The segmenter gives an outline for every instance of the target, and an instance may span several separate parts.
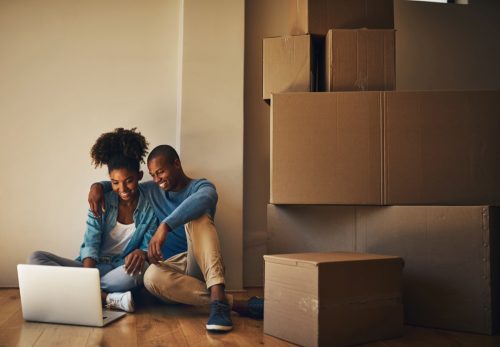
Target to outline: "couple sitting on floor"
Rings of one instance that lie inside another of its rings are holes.
[[[89,196],[90,210],[88,214],[87,225],[79,256],[75,261],[42,251],[33,252],[29,260],[31,264],[98,268],[100,273],[103,305],[129,312],[134,311],[133,299],[130,290],[144,284],[148,291],[163,301],[197,305],[210,305],[210,314],[206,327],[209,331],[227,331],[232,330],[231,309],[254,318],[262,318],[263,299],[255,297],[243,302],[234,301],[229,294],[225,295],[224,268],[217,234],[213,221],[218,197],[214,185],[206,179],[191,179],[183,171],[179,157],[174,148],[167,145],[161,145],[153,149],[147,158],[147,166],[153,181],[138,184],[144,175],[139,166],[144,160],[148,145],[145,138],[134,129],[128,130],[119,128],[112,132],[102,134],[91,149],[92,162],[97,167],[107,164],[110,181],[96,183],[91,186]]]

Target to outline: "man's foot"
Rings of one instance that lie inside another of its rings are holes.
[[[106,307],[108,308],[122,310],[126,312],[134,312],[134,302],[130,291],[123,293],[109,293],[106,298]]]
[[[208,321],[205,328],[209,331],[219,332],[223,332],[230,331],[233,327],[230,315],[231,309],[230,305],[226,301],[214,300],[211,304],[210,309],[210,313]]]
[[[247,316],[254,319],[263,319],[264,311],[264,300],[262,297],[254,296],[247,301],[248,308],[247,306],[248,313]]]

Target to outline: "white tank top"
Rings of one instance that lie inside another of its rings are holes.
[[[122,253],[128,244],[131,239],[134,232],[136,228],[134,223],[130,224],[122,224],[117,221],[116,224],[110,232],[104,237],[102,246],[100,254],[104,256],[107,255],[118,255]]]

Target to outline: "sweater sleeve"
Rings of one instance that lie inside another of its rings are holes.
[[[198,185],[195,191],[187,198],[168,216],[161,223],[166,223],[172,230],[184,224],[201,216],[202,214],[207,213],[211,215],[215,212],[216,205],[218,200],[218,196],[214,185],[208,181],[204,181]]]

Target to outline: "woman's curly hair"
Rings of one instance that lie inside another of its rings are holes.
[[[122,128],[117,128],[112,132],[105,133],[100,136],[92,147],[90,152],[92,160],[92,164],[97,168],[107,164],[109,171],[116,169],[123,168],[133,169],[139,171],[141,162],[143,162],[149,145],[144,136],[134,128],[129,130]]]

